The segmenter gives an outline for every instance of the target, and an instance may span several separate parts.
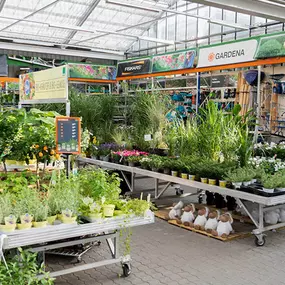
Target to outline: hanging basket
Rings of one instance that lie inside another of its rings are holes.
[[[257,86],[258,80],[258,70],[250,70],[244,73],[244,77],[247,82],[250,86]],[[265,77],[265,73],[263,72],[261,72],[261,83]]]

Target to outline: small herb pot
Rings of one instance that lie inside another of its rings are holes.
[[[169,168],[165,168],[163,171],[163,173],[169,175],[170,173],[170,169]]]
[[[57,214],[57,219],[61,221],[62,221],[63,217],[63,215],[61,214]]]
[[[62,217],[62,223],[67,224],[72,224],[76,222],[77,216],[69,217],[65,216],[64,214]]]
[[[32,222],[28,223],[23,223],[25,224],[19,223],[17,225],[17,229],[20,230],[26,230],[31,228],[32,226]]]
[[[274,188],[272,189],[264,188],[263,186],[263,191],[267,193],[274,193]]]
[[[94,219],[101,219],[102,217],[102,213],[90,213],[88,216],[89,218]]]
[[[135,167],[135,163],[133,162],[128,162],[128,166],[133,167]]]
[[[154,172],[159,172],[159,169],[157,168],[152,168],[151,170]]]
[[[24,161],[16,161],[16,164],[19,166],[25,166],[26,164],[26,162]]]
[[[188,180],[195,181],[196,176],[191,174],[190,173],[188,178],[190,179]]]
[[[252,179],[251,181],[251,185],[252,184],[257,182],[257,179]]]
[[[16,228],[16,224],[8,224],[4,225],[0,225],[0,232],[4,233],[8,233],[13,232]]]
[[[285,192],[285,188],[276,188],[277,191],[281,192]]]
[[[188,174],[186,173],[181,173],[181,178],[183,179],[187,179],[188,178]]]
[[[39,222],[32,222],[33,227],[37,228],[41,228],[46,227],[48,222],[46,221],[43,221]]]
[[[220,187],[224,187],[225,188],[227,184],[227,181],[223,180],[219,180],[219,185]]]
[[[105,156],[101,155],[98,157],[100,158],[98,159],[103,161],[104,157]]]
[[[249,181],[245,181],[241,183],[243,184],[241,185],[246,186],[248,186],[253,182]]]
[[[103,208],[103,213],[104,217],[112,217],[114,215],[115,205],[109,204],[111,205],[104,205]]]
[[[57,219],[57,215],[53,215],[55,216],[51,216],[47,217],[47,220],[48,224],[53,225],[56,219]]]
[[[102,160],[106,162],[109,162],[109,156],[103,156],[103,159]]]
[[[242,182],[232,182],[232,183],[235,188],[235,189],[239,189],[242,185]]]
[[[209,182],[207,182],[211,185],[216,185],[216,181],[217,183],[216,179],[209,179]]]
[[[178,171],[171,171],[171,175],[175,177],[178,177]]]
[[[201,182],[207,184],[208,184],[208,178],[201,178]]]

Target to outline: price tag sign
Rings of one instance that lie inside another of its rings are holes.
[[[152,141],[152,135],[151,134],[147,134],[145,135],[144,136],[144,140],[147,141]]]
[[[80,118],[74,117],[56,117],[56,149],[57,153],[68,154],[80,154],[81,131],[80,130]]]

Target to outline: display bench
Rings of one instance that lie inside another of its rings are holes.
[[[207,184],[199,182],[172,176],[139,168],[133,167],[92,159],[79,157],[78,161],[82,163],[92,164],[104,168],[117,170],[131,173],[132,181],[134,181],[135,175],[142,175],[146,177],[154,178],[155,182],[155,199],[159,199],[171,184],[175,184],[184,185],[198,190],[207,191],[235,198],[238,205],[240,207],[245,211],[255,226],[257,228],[252,231],[256,238],[256,245],[261,246],[265,245],[265,232],[268,231],[280,228],[285,227],[285,223],[278,223],[274,225],[265,225],[264,220],[265,212],[277,209],[285,205],[285,193],[281,195],[273,197],[266,197],[241,191]],[[257,219],[251,215],[250,210],[244,201],[249,201],[258,204],[259,214]],[[167,182],[167,185],[159,192],[158,185],[160,180]],[[131,191],[135,191],[134,184],[127,182]]]
[[[71,268],[49,273],[51,277],[55,277],[107,265],[118,263],[122,265],[124,275],[127,276],[131,273],[131,259],[129,255],[123,256],[119,254],[120,236],[120,230],[137,226],[140,226],[154,223],[154,214],[150,210],[146,212],[145,217],[132,217],[126,216],[103,219],[93,223],[79,224],[61,224],[52,226],[48,226],[45,228],[33,228],[29,230],[18,230],[1,236],[2,246],[2,251],[22,247],[26,247],[35,252],[45,252],[49,250],[83,244],[96,242],[105,240],[107,242],[112,258],[101,261],[77,266]]]

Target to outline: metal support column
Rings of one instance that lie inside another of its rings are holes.
[[[200,105],[201,90],[200,91],[201,85],[201,81],[200,72],[198,72],[197,75],[197,87],[196,102],[196,113],[198,113],[199,103]]]
[[[258,66],[258,75],[257,92],[256,110],[256,122],[254,134],[254,142],[257,142],[258,135],[258,131],[260,120],[260,115],[261,97],[261,66]]]

